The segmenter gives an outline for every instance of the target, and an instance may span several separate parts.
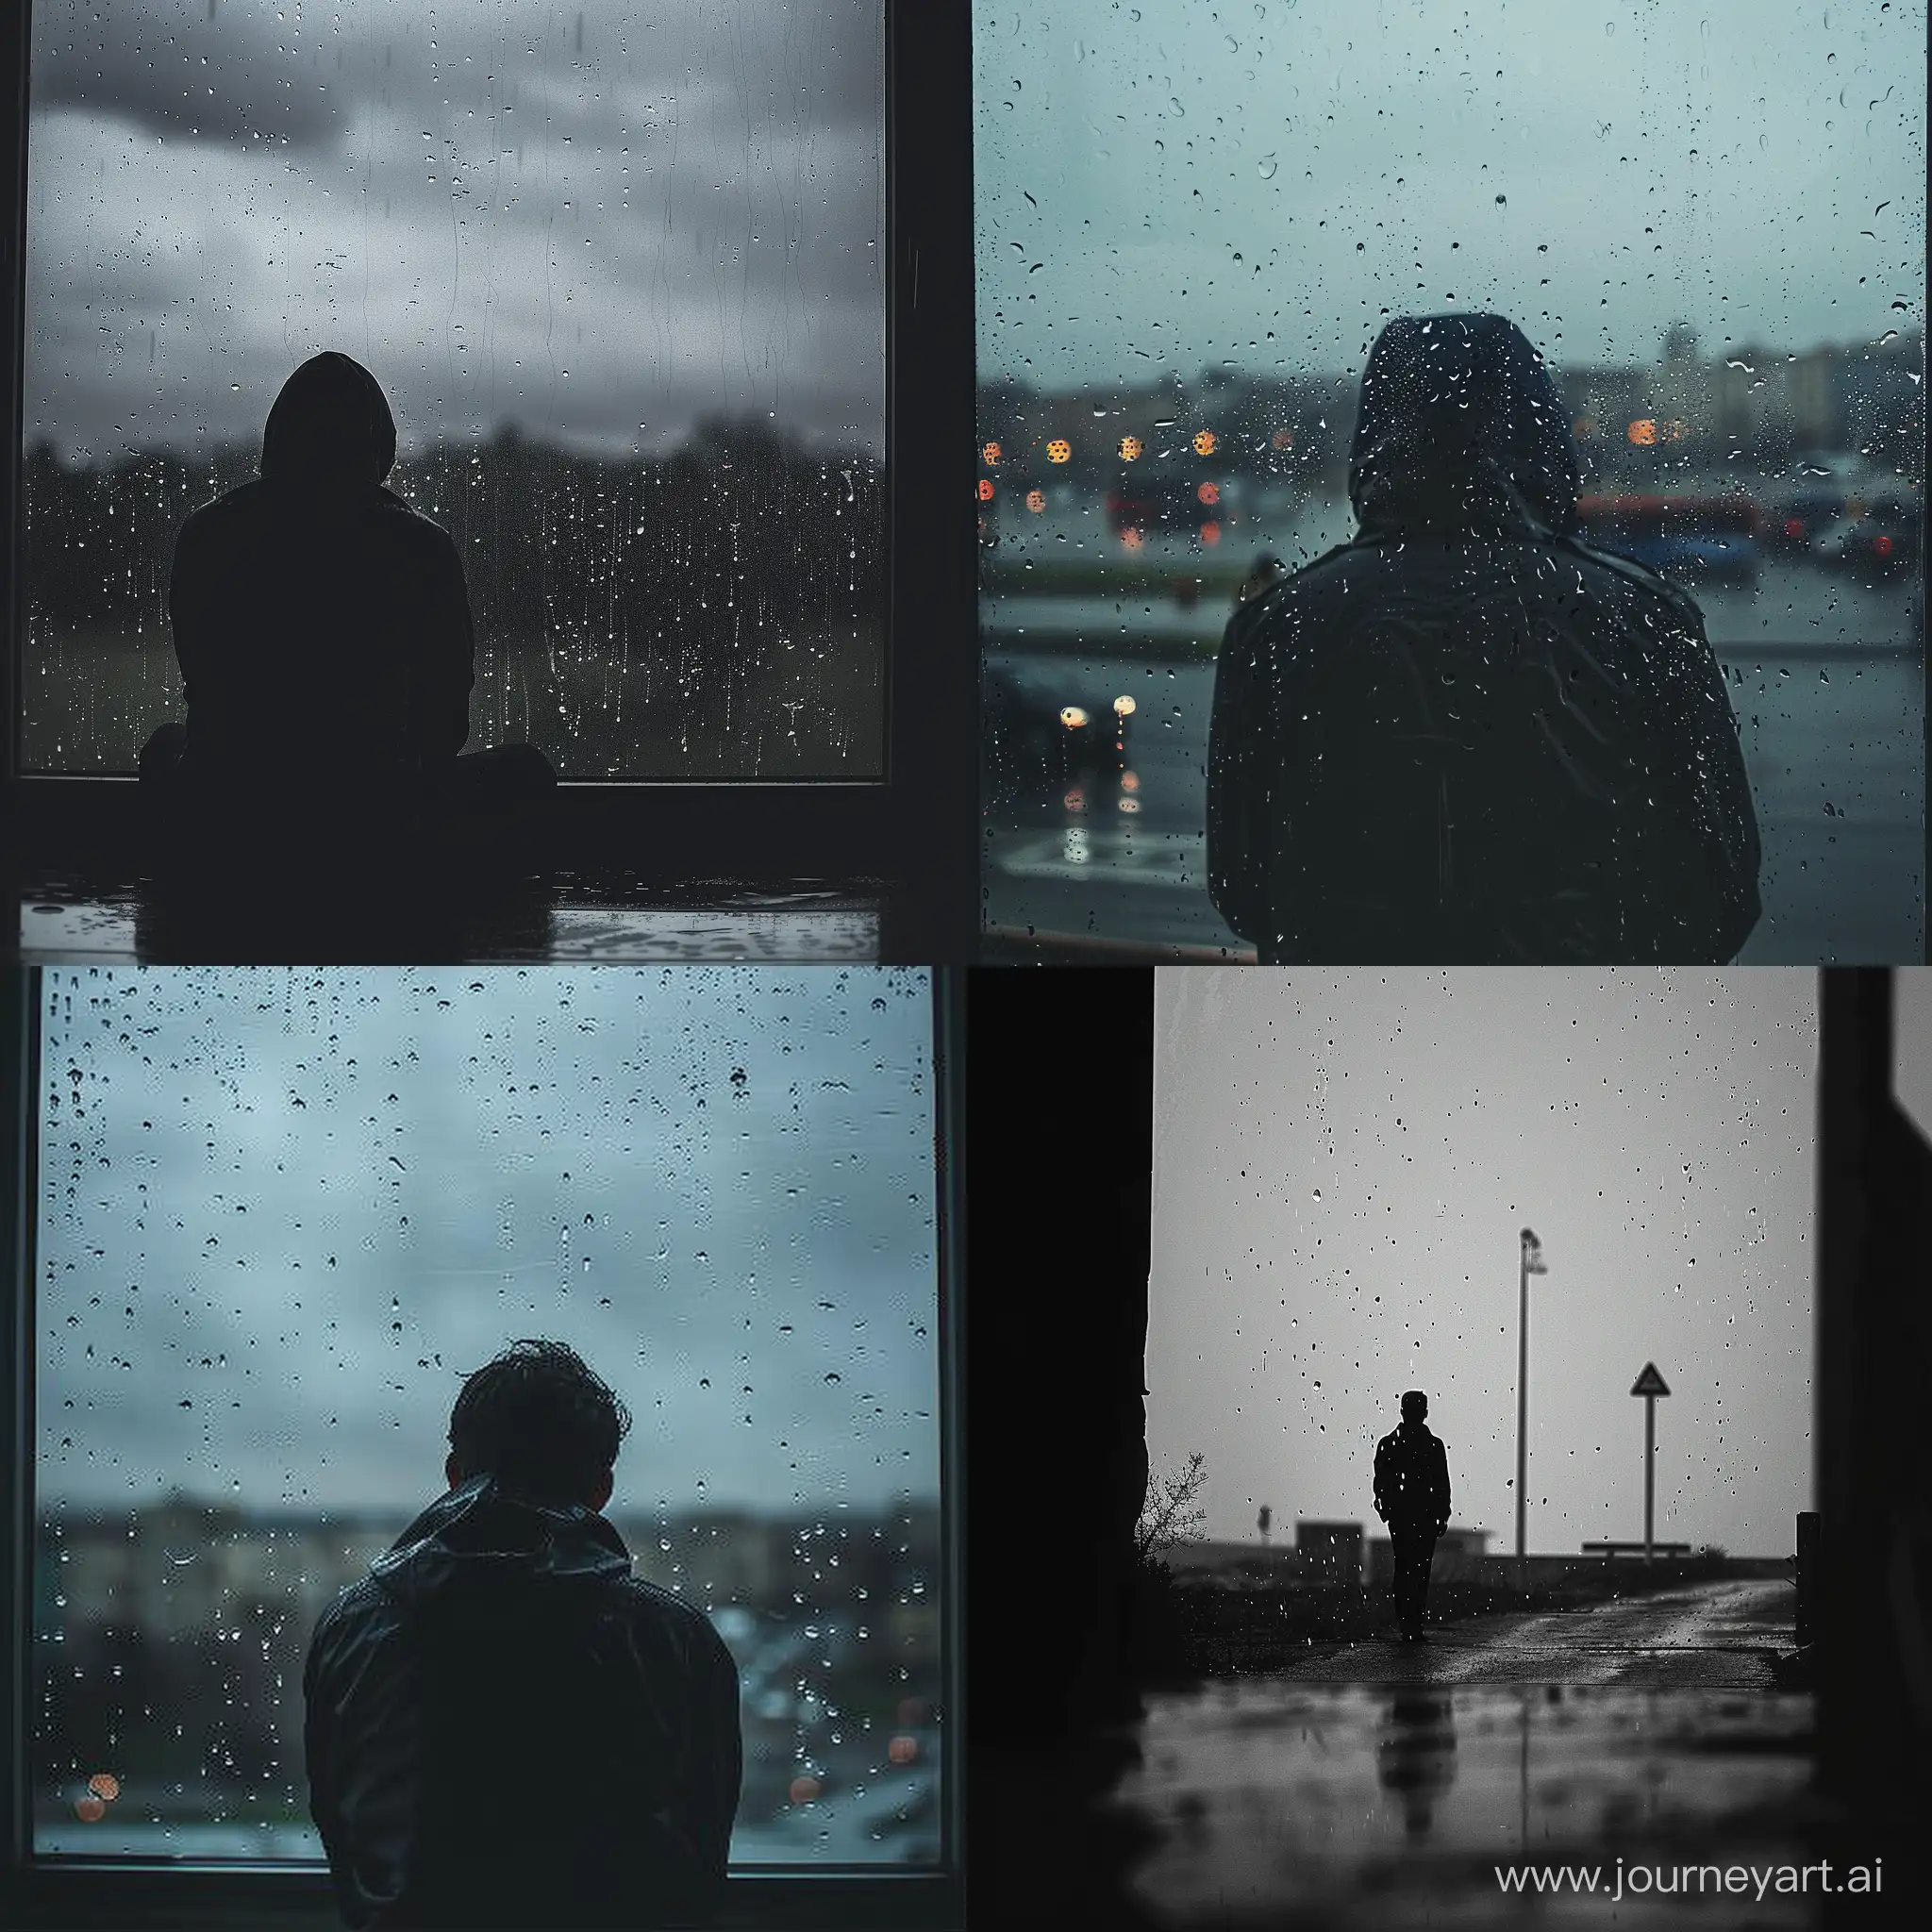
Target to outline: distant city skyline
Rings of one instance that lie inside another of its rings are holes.
[[[1809,1507],[1815,975],[1800,972],[1306,971],[1190,968],[1157,974],[1156,1159],[1147,1367],[1149,1451],[1156,1476],[1206,1456],[1206,1537],[1255,1541],[1259,1506],[1272,1507],[1275,1542],[1291,1542],[1296,1519],[1360,1521],[1371,1535],[1374,1442],[1398,1423],[1401,1392],[1421,1387],[1449,1456],[1456,1525],[1491,1530],[1492,1550],[1513,1547],[1519,1230],[1536,1231],[1550,1271],[1530,1282],[1529,1547],[1546,1553],[1642,1533],[1642,1406],[1627,1391],[1653,1359],[1674,1392],[1657,1409],[1657,1535],[1757,1556],[1789,1551],[1796,1512]]]

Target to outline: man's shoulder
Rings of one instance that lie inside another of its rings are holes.
[[[1376,1452],[1378,1456],[1385,1451],[1393,1452],[1400,1447],[1400,1428],[1390,1431],[1376,1442]]]
[[[633,1629],[647,1631],[669,1645],[675,1654],[689,1661],[707,1659],[736,1669],[736,1661],[708,1615],[686,1599],[633,1574],[616,1578],[614,1586],[624,1613]]]

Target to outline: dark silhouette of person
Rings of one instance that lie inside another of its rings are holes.
[[[741,1774],[738,1669],[701,1611],[631,1574],[627,1546],[602,1514],[629,1413],[569,1347],[525,1340],[465,1379],[449,1424],[448,1488],[318,1621],[305,1672],[309,1792],[343,1918],[351,1927],[607,1927],[706,1923],[720,1898]]]
[[[1393,1563],[1393,1588],[1403,1641],[1424,1641],[1427,1590],[1435,1542],[1446,1528],[1452,1504],[1444,1444],[1426,1427],[1427,1396],[1413,1390],[1401,1396],[1402,1424],[1376,1443],[1374,1478],[1374,1508],[1389,1529]]]
[[[1759,918],[1757,824],[1724,680],[1692,598],[1641,565],[1586,545],[1578,535],[1579,460],[1569,413],[1541,355],[1502,316],[1455,314],[1391,321],[1366,363],[1348,473],[1358,534],[1293,574],[1264,558],[1242,584],[1219,653],[1210,732],[1207,822],[1209,891],[1222,916],[1268,960],[1334,963],[1715,963],[1732,960]]]
[[[285,383],[266,419],[258,476],[192,513],[175,541],[169,592],[170,617],[187,699],[186,723],[160,725],[141,753],[141,779],[169,808],[205,806],[220,818],[267,808],[282,817],[391,824],[399,813],[516,808],[555,784],[555,773],[540,750],[519,743],[464,755],[475,675],[474,628],[461,557],[449,535],[384,485],[397,454],[394,420],[375,377],[348,357],[328,351],[300,365]]]

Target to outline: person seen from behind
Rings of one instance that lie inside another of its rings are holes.
[[[742,1769],[738,1672],[725,1646],[699,1608],[631,1574],[628,1548],[605,1516],[628,1410],[566,1345],[525,1340],[466,1378],[450,1419],[445,1491],[322,1615],[312,1638],[304,1681],[310,1808],[321,1834],[343,1921],[352,1927],[619,1927],[706,1924],[721,1898]]]
[[[384,823],[426,808],[462,811],[521,805],[554,786],[556,774],[541,751],[522,743],[464,755],[475,675],[475,634],[462,559],[451,536],[384,485],[397,456],[395,421],[376,378],[347,356],[326,351],[297,367],[276,397],[264,428],[258,475],[193,512],[176,536],[168,607],[186,698],[186,720],[158,726],[140,755],[141,780],[165,808],[200,804],[231,828],[255,810],[331,824],[366,816]]]
[[[1586,544],[1578,534],[1579,458],[1569,414],[1546,362],[1513,324],[1496,315],[1452,314],[1391,320],[1368,357],[1348,468],[1357,535],[1291,575],[1269,558],[1243,583],[1218,656],[1210,734],[1207,817],[1208,886],[1217,908],[1267,963],[1723,963],[1734,958],[1760,917],[1758,827],[1724,680],[1692,598],[1645,567]]]
[[[1426,1427],[1427,1395],[1413,1390],[1401,1397],[1402,1424],[1377,1442],[1374,1469],[1374,1507],[1390,1532],[1393,1563],[1393,1589],[1402,1641],[1425,1641],[1426,1599],[1435,1543],[1447,1527],[1451,1499],[1444,1444]]]

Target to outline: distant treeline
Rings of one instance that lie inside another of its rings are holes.
[[[668,633],[738,640],[748,653],[762,637],[874,627],[883,604],[881,472],[865,457],[813,457],[761,424],[704,424],[687,447],[669,457],[616,459],[573,454],[504,429],[478,444],[442,444],[398,463],[389,486],[449,531],[464,557],[479,640],[627,641],[641,647]],[[159,451],[70,468],[43,442],[25,456],[25,597],[36,632],[163,627],[173,542],[191,510],[256,475],[257,445],[227,447],[197,459]]]

